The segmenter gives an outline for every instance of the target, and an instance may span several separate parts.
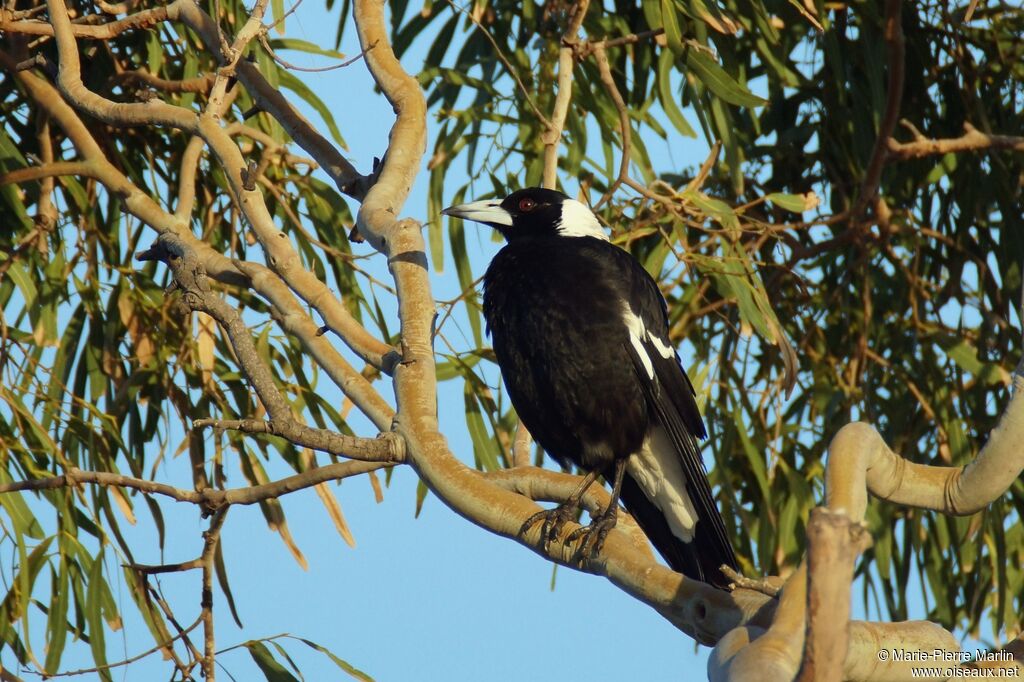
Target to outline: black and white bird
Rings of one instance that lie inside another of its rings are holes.
[[[444,209],[443,214],[486,224],[499,230],[507,242],[492,261],[484,277],[483,309],[496,356],[512,403],[523,423],[543,449],[565,468],[571,462],[587,474],[580,488],[559,508],[537,514],[523,529],[544,518],[543,538],[547,544],[566,520],[575,518],[585,491],[600,474],[612,483],[612,502],[587,528],[581,551],[595,551],[615,524],[619,498],[669,566],[687,576],[723,588],[729,583],[719,566],[737,567],[736,559],[712,495],[698,445],[706,433],[691,384],[668,337],[667,307],[655,281],[630,254],[611,244],[596,217],[585,205],[551,189],[530,188],[517,191],[502,200],[479,201]]]

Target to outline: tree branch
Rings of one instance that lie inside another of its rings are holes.
[[[921,464],[910,461],[892,452],[873,426],[859,422],[848,424],[837,433],[829,447],[829,457],[826,472],[826,497],[829,508],[844,508],[855,518],[862,518],[867,504],[867,492],[894,503],[963,516],[979,512],[1007,491],[1024,469],[1024,419],[1024,377],[1019,370],[1013,376],[1014,392],[996,427],[974,461],[964,466],[948,467]]]
[[[64,475],[0,484],[0,494],[12,492],[48,490],[76,486],[83,483],[89,483],[105,486],[117,486],[137,490],[144,493],[161,495],[179,501],[198,505],[211,512],[229,505],[248,505],[278,497],[326,482],[339,480],[383,468],[394,466],[392,462],[368,462],[355,460],[330,464],[310,469],[304,472],[265,484],[224,490],[209,488],[198,490],[181,489],[151,480],[136,478],[108,472],[82,470],[74,467],[68,469]]]
[[[74,175],[81,177],[96,177],[95,169],[89,163],[79,162],[56,161],[38,166],[33,166],[12,170],[0,176],[0,185],[16,184],[54,177]]]
[[[802,665],[797,682],[839,682],[844,679],[843,667],[849,645],[850,627],[850,591],[857,556],[871,543],[865,526],[852,521],[845,513],[831,511],[820,507],[812,510],[807,527],[808,548],[807,553],[808,578],[806,642]]]
[[[274,305],[287,329],[296,333],[313,355],[319,359],[328,375],[381,430],[389,429],[394,411],[366,379],[338,354],[326,339],[316,336],[317,327],[297,302],[285,283],[264,266],[234,262],[195,237],[189,226],[194,180],[187,180],[184,163],[194,164],[202,150],[202,140],[198,135],[188,145],[182,162],[184,179],[179,188],[178,213],[170,215],[148,195],[133,184],[109,162],[83,122],[52,85],[30,71],[15,72],[15,77],[33,100],[59,125],[85,160],[82,175],[99,179],[111,192],[122,196],[128,211],[161,234],[174,234],[195,252],[208,275],[224,283],[253,288]],[[0,49],[0,65],[9,70],[15,61]]]
[[[549,471],[541,468],[525,465],[509,469],[490,472],[484,474],[487,480],[504,489],[517,493],[535,501],[564,502],[578,489],[582,478],[571,474]],[[634,550],[653,561],[654,557],[649,540],[629,514],[620,514],[615,530],[625,531],[634,545]],[[594,485],[588,489],[581,502],[588,512],[593,515],[607,509],[611,496],[605,488]],[[575,524],[567,524],[563,536],[570,535],[575,528]]]
[[[395,411],[366,378],[347,361],[334,347],[326,336],[320,334],[320,329],[309,316],[284,282],[268,268],[260,264],[235,260],[234,264],[238,270],[249,277],[253,287],[273,305],[275,318],[284,330],[297,337],[321,368],[344,393],[374,424],[381,431],[390,430]]]
[[[168,7],[157,7],[144,10],[123,19],[98,25],[68,23],[72,37],[101,40],[109,40],[129,30],[146,30],[168,19]],[[0,31],[27,35],[54,36],[57,31],[51,8],[51,22],[26,20],[22,21],[11,21],[6,10],[0,8]]]
[[[175,281],[183,291],[183,300],[190,309],[210,314],[227,333],[238,362],[270,416],[270,421],[264,424],[267,432],[279,435],[298,445],[365,461],[400,462],[403,455],[395,439],[380,439],[369,441],[340,434],[324,429],[315,429],[299,423],[292,414],[291,408],[278,389],[269,368],[261,361],[248,329],[237,310],[226,303],[221,297],[210,290],[203,267],[193,251],[174,235],[166,234],[160,236],[152,249],[139,255],[140,260],[161,260],[170,267]]]
[[[376,184],[369,190],[357,216],[356,229],[379,251],[392,257],[409,247],[402,257],[425,261],[425,253],[415,251],[415,239],[400,247],[387,242],[387,233],[398,230],[419,230],[417,225],[409,224],[401,227],[396,223],[419,169],[419,165],[426,148],[426,103],[418,83],[403,70],[391,47],[380,0],[356,0],[353,12],[362,49],[366,52],[367,68],[396,113],[396,119],[389,136],[389,142]],[[406,296],[415,296],[418,302],[423,302],[415,290],[398,291],[400,303]],[[422,291],[430,292],[425,276],[415,278],[416,284],[427,286]],[[403,360],[408,360],[403,348]]]
[[[249,220],[267,255],[268,263],[300,296],[318,310],[354,352],[371,364],[387,372],[396,360],[394,349],[376,339],[354,320],[348,311],[320,280],[302,266],[297,253],[281,232],[277,230],[258,189],[248,187],[241,173],[246,166],[239,150],[220,124],[219,110],[229,72],[242,71],[250,64],[238,60],[248,40],[255,36],[262,25],[256,13],[249,19],[230,48],[216,47],[223,66],[211,93],[209,106],[202,116],[154,99],[144,103],[116,103],[93,93],[82,83],[80,61],[64,0],[48,0],[60,57],[58,83],[68,100],[98,119],[113,125],[159,124],[174,127],[201,136],[216,156],[224,171],[235,199]],[[179,8],[191,6],[184,0],[176,0],[168,9],[168,17],[177,18]],[[191,10],[181,10],[182,18],[199,11],[192,3]],[[262,11],[265,2],[254,7],[254,12]]]
[[[583,59],[588,57],[602,47],[604,49],[638,43],[655,37],[655,39],[664,34],[664,28],[656,29],[628,35],[616,38],[597,41],[585,40],[580,43],[577,52],[578,58]]]
[[[211,522],[208,530],[203,533],[204,547],[200,560],[202,568],[201,615],[204,627],[204,654],[202,663],[203,675],[207,682],[214,682],[215,676],[215,645],[213,611],[213,587],[214,561],[221,533],[228,509],[224,507],[216,512]]]
[[[589,6],[589,0],[579,0],[572,5],[568,28],[562,37],[558,66],[557,91],[550,124],[543,137],[544,146],[543,187],[554,189],[557,181],[558,154],[562,134],[572,95],[573,73],[576,59],[575,52],[578,42],[578,34]]]
[[[599,70],[601,81],[611,97],[618,112],[622,147],[622,153],[618,175],[594,207],[595,210],[599,208],[607,201],[611,199],[617,189],[628,177],[630,159],[631,139],[632,130],[626,105],[612,75],[604,46],[598,43],[591,46],[594,52]]]
[[[179,80],[170,80],[161,78],[150,73],[144,69],[141,68],[116,74],[112,78],[113,83],[124,88],[139,84],[168,93],[197,93],[204,94],[209,92],[214,83],[216,74],[205,74],[201,76]]]
[[[888,78],[886,107],[879,125],[879,129],[859,192],[857,202],[851,212],[851,217],[856,221],[876,196],[888,153],[888,144],[897,124],[903,95],[905,67],[904,60],[904,37],[901,24],[901,0],[886,0],[884,37],[888,46]]]
[[[296,143],[314,158],[321,167],[332,179],[341,192],[358,200],[363,199],[374,180],[373,175],[363,176],[355,168],[291,103],[279,90],[269,84],[254,64],[241,60],[235,65],[235,74],[248,90],[258,108],[274,117]],[[221,40],[215,21],[195,3],[184,0],[176,0],[168,6],[168,17],[183,22],[196,32],[208,50],[220,60],[227,60],[221,51]]]
[[[911,130],[914,140],[907,143],[901,143],[890,137],[887,142],[890,158],[902,160],[951,153],[970,151],[1006,149],[1024,153],[1024,137],[985,134],[969,123],[964,123],[964,135],[958,138],[944,139],[930,139],[921,134],[909,121],[903,120],[902,124]]]

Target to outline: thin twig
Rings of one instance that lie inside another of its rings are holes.
[[[202,665],[204,676],[207,682],[213,682],[215,678],[215,645],[213,611],[213,589],[214,561],[221,531],[225,521],[228,508],[223,508],[214,515],[209,528],[203,535],[204,539],[204,549],[200,559],[202,566],[202,578],[201,617],[204,627],[204,653]]]
[[[905,52],[904,37],[901,24],[901,0],[886,0],[884,36],[888,47],[888,79],[887,90],[888,96],[885,109],[856,203],[851,212],[851,217],[856,221],[873,201],[878,191],[882,173],[888,156],[890,139],[898,122],[903,93],[905,68],[904,59]]]
[[[447,0],[454,11],[464,14],[469,19],[491,44],[495,51],[495,55],[500,60],[523,94],[527,103],[546,129],[551,128],[552,124],[540,109],[533,99],[528,88],[527,88],[495,39],[473,14],[460,7],[452,0]]]
[[[587,58],[599,48],[604,48],[604,49],[637,43],[652,38],[656,38],[664,34],[664,28],[660,28],[652,30],[646,31],[617,38],[597,41],[586,40],[580,43],[577,50],[577,58],[582,59]]]
[[[102,665],[96,667],[56,673],[46,673],[46,678],[68,677],[89,674],[124,666],[134,663],[158,651],[165,650],[176,641],[180,639],[199,626],[202,621],[201,617],[195,620],[191,625],[181,630],[175,635],[166,641],[132,657],[119,661]]]
[[[543,137],[544,146],[543,187],[553,189],[556,184],[559,146],[572,95],[573,70],[575,63],[575,52],[578,42],[578,34],[589,6],[589,0],[580,0],[572,5],[568,27],[562,37],[562,44],[559,55],[556,97],[550,123]]]
[[[170,267],[176,283],[183,292],[183,300],[190,309],[211,315],[225,331],[243,371],[255,390],[270,417],[267,427],[272,433],[283,437],[298,445],[366,461],[397,462],[401,457],[397,439],[361,439],[303,425],[294,418],[291,408],[278,388],[269,367],[261,360],[250,333],[238,310],[226,303],[221,296],[211,290],[201,263],[192,249],[174,235],[163,234],[151,249],[136,256],[141,260],[160,260]]]
[[[712,145],[707,157],[702,164],[697,174],[686,186],[686,190],[698,191],[704,184],[718,157],[721,147],[721,142],[717,140]]]
[[[77,486],[84,483],[128,488],[149,494],[157,494],[179,501],[199,505],[206,510],[214,511],[224,506],[237,504],[247,505],[274,498],[328,481],[334,481],[391,466],[393,463],[379,462],[347,461],[317,467],[295,475],[264,484],[224,490],[209,488],[198,490],[187,490],[154,481],[107,472],[83,470],[73,467],[61,475],[0,484],[0,494],[28,490],[35,491]]]
[[[622,154],[618,174],[607,190],[595,205],[593,209],[597,210],[613,196],[615,192],[628,176],[631,146],[631,126],[627,107],[613,77],[604,46],[596,43],[593,48],[599,70],[601,81],[611,97],[618,113],[620,129]]]
[[[321,67],[303,67],[290,63],[279,56],[271,47],[265,33],[259,35],[259,41],[271,57],[283,67],[293,71],[316,73],[325,72],[347,67],[364,58],[367,51],[375,48],[375,43],[369,46],[354,57],[338,64]]]

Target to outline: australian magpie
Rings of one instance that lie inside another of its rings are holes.
[[[445,209],[442,213],[496,227],[508,242],[493,259],[484,276],[483,309],[497,359],[515,412],[542,448],[565,468],[571,462],[587,475],[580,487],[561,507],[535,515],[523,527],[544,519],[542,534],[547,545],[565,521],[576,517],[583,494],[600,474],[612,483],[612,502],[585,530],[581,551],[596,551],[615,522],[619,498],[672,568],[692,578],[724,588],[729,582],[718,568],[724,564],[736,569],[736,559],[711,492],[697,442],[706,435],[693,388],[668,337],[667,305],[654,280],[631,255],[610,243],[597,218],[584,204],[550,189],[526,188],[499,200],[478,201]]]

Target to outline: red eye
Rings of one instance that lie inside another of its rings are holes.
[[[536,205],[536,203],[533,199],[529,198],[522,198],[519,203],[519,207],[520,211],[524,212],[528,212],[534,209]]]

